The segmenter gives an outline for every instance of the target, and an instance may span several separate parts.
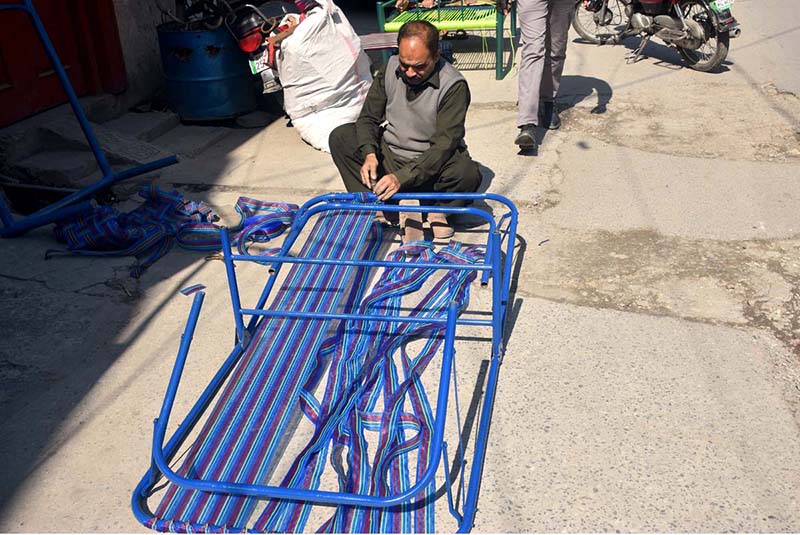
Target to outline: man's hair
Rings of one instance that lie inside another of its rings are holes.
[[[439,32],[435,26],[428,21],[420,20],[415,20],[404,23],[401,27],[398,34],[398,46],[403,39],[415,37],[421,39],[425,44],[431,55],[433,55],[439,51]]]

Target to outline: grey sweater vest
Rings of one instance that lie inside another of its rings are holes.
[[[395,54],[388,60],[385,72],[384,82],[387,99],[386,112],[386,126],[383,136],[389,148],[401,158],[414,159],[431,147],[431,139],[436,131],[438,110],[442,98],[454,84],[464,79],[460,72],[451,65],[443,60],[439,72],[439,89],[429,85],[410,103],[406,95],[406,83],[395,74],[400,62]]]

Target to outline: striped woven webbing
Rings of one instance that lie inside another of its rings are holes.
[[[131,276],[138,279],[146,269],[171,250],[174,244],[189,250],[216,251],[221,247],[220,226],[215,223],[219,218],[205,203],[189,201],[176,191],[166,192],[151,184],[140,189],[139,196],[145,201],[131,212],[120,212],[108,206],[97,206],[93,210],[57,224],[54,228],[54,237],[67,245],[67,250],[47,250],[46,258],[58,255],[105,256],[135,256],[138,262],[131,268]],[[246,197],[239,197],[235,207],[241,219],[239,224],[231,229],[233,242],[237,241],[240,252],[245,255],[248,242],[264,243],[282,233],[290,225],[298,207],[292,204],[261,201]]]
[[[295,319],[266,318],[260,323],[252,340],[220,395],[198,437],[178,471],[182,476],[208,480],[265,484],[280,440],[287,430],[289,419],[298,406],[301,390],[315,366],[320,347],[327,328],[327,322]],[[253,498],[188,490],[170,484],[148,527],[162,531],[242,531],[258,501]],[[296,311],[334,312],[347,302],[357,302],[367,279],[362,269],[338,265],[332,266],[293,265],[269,308]],[[380,244],[379,228],[370,212],[331,211],[321,214],[300,252],[305,257],[352,259],[372,259]]]
[[[441,348],[443,327],[430,324],[373,322],[350,320],[341,325],[336,335],[323,344],[323,350],[332,353],[329,375],[322,402],[318,402],[306,392],[303,410],[316,426],[316,431],[281,482],[282,487],[317,489],[329,455],[333,469],[337,473],[340,491],[377,496],[395,495],[407,490],[421,477],[430,463],[430,442],[433,429],[432,409],[420,377]],[[450,302],[456,300],[461,311],[466,305],[470,283],[475,277],[475,271],[439,270],[414,268],[414,262],[474,263],[483,256],[479,249],[452,243],[437,253],[423,245],[409,245],[392,252],[386,260],[408,263],[408,267],[386,269],[371,293],[360,306],[359,313],[397,315],[410,305],[408,298],[428,282],[432,288],[411,308],[410,316],[416,318],[442,318]],[[319,530],[325,532],[431,532],[435,530],[433,504],[433,482],[418,499],[423,505],[411,504],[389,509],[370,509],[342,506]],[[260,532],[296,532],[305,529],[312,505],[271,499],[252,528]],[[409,354],[408,343],[419,339],[426,341],[416,354]],[[411,477],[411,462],[416,464],[416,478]],[[374,438],[371,443],[366,439],[368,431]]]

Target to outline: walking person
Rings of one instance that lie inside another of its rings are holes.
[[[508,10],[508,2],[517,1],[517,16],[521,32],[521,46],[519,72],[518,119],[519,132],[514,143],[524,150],[534,150],[538,147],[535,135],[536,126],[552,129],[560,128],[561,122],[554,102],[558,92],[565,63],[568,34],[574,10],[575,0],[498,0],[500,9]]]

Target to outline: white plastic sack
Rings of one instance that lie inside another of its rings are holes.
[[[284,107],[301,137],[317,149],[329,152],[328,138],[331,131],[342,124],[356,120],[372,81],[368,57],[361,49],[360,40],[342,11],[331,0],[316,0],[322,7],[311,10],[291,35],[283,41],[276,61],[279,77],[284,89]]]

